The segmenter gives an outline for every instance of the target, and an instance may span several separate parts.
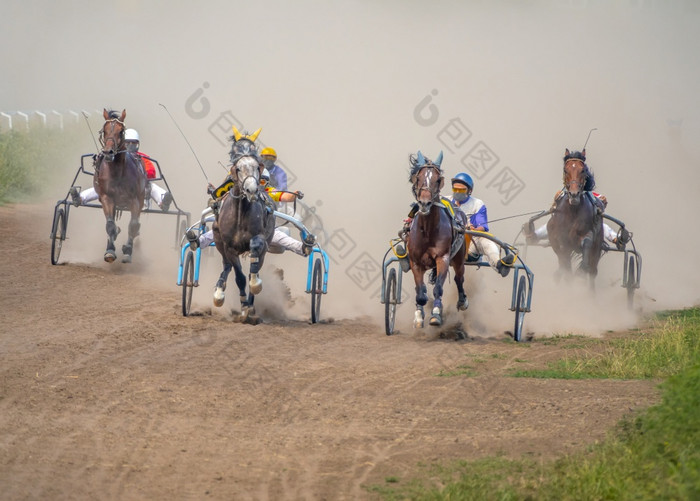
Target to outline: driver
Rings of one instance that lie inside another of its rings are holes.
[[[474,183],[470,175],[466,173],[458,173],[452,180],[452,202],[466,217],[466,229],[484,232],[489,232],[487,209],[483,201],[471,195],[474,187]],[[471,242],[469,246],[468,253],[473,256],[483,255],[494,270],[504,277],[508,275],[515,260],[515,256],[509,251],[504,258],[500,259],[500,249],[498,245],[488,238],[472,235]]]

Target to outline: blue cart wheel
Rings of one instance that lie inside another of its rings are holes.
[[[61,251],[63,242],[65,238],[67,222],[65,209],[61,207],[56,209],[53,222],[51,234],[52,243],[51,246],[51,261],[52,265],[57,265]]]
[[[315,260],[312,273],[311,294],[311,323],[318,323],[320,316],[321,297],[323,292],[323,275],[321,259],[319,258]]]
[[[190,313],[192,297],[194,285],[194,254],[190,249],[187,253],[183,270],[182,287],[182,310],[183,316],[189,316]]]
[[[397,303],[397,280],[396,269],[392,268],[389,272],[386,284],[384,300],[385,298],[385,329],[386,335],[390,335],[394,333]]]
[[[515,322],[514,326],[513,337],[516,342],[521,342],[522,338],[522,332],[525,314],[526,312],[526,293],[527,285],[525,276],[521,276],[518,283],[515,307]]]

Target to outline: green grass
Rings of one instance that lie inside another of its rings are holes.
[[[66,170],[66,166],[75,165],[75,171],[79,163],[79,146],[78,138],[86,135],[76,126],[71,126],[64,129],[37,127],[27,131],[14,129],[8,131],[0,130],[0,204],[28,201],[49,192],[49,188],[55,183],[65,183],[67,192],[70,181]]]
[[[466,365],[458,365],[455,369],[451,370],[442,370],[436,375],[439,377],[444,377],[463,376],[472,377],[476,375],[477,373],[472,366]]]
[[[665,378],[677,373],[693,362],[700,350],[700,336],[697,331],[700,320],[700,309],[691,309],[676,314],[664,313],[657,317],[656,326],[651,332],[638,332],[635,338],[595,342],[602,345],[600,352],[581,356],[568,357],[549,364],[547,369],[514,371],[511,375],[517,377],[579,379],[584,378],[634,379]],[[585,347],[593,346],[588,343]]]
[[[593,445],[585,451],[548,462],[525,458],[516,460],[494,457],[476,461],[465,461],[423,467],[420,474],[410,479],[392,478],[391,485],[371,486],[368,490],[387,500],[409,499],[422,500],[648,500],[664,499],[691,500],[700,499],[700,314],[700,308],[658,314],[654,327],[637,332],[638,339],[614,341],[601,355],[584,357],[585,362],[578,363],[573,359],[556,370],[557,377],[564,377],[567,370],[597,377],[664,377],[661,402],[635,418],[622,421],[602,443]]]

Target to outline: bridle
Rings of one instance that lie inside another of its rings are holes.
[[[243,155],[237,159],[234,165],[233,173],[235,174],[235,180],[234,185],[238,194],[237,195],[231,194],[232,197],[237,198],[245,197],[250,198],[244,188],[246,181],[252,178],[255,182],[256,186],[259,186],[259,182],[262,169],[258,161],[258,176],[242,171],[240,164],[241,160],[248,158],[255,160],[256,158],[251,155]]]
[[[428,163],[421,167],[414,175],[415,179],[412,186],[412,189],[414,196],[419,203],[420,201],[420,193],[423,191],[428,191],[431,196],[430,202],[438,201],[439,197],[441,184],[440,180],[442,173],[440,167],[432,163]],[[432,178],[432,173],[433,169],[438,174],[438,181],[435,185],[435,189],[430,186]],[[420,186],[417,185],[420,179],[420,173],[426,169],[430,169],[431,171],[427,173],[424,179],[424,183]]]
[[[99,139],[102,146],[102,153],[106,160],[110,162],[113,161],[115,156],[123,151],[121,148],[124,142],[125,124],[120,120],[116,118],[113,118],[106,121],[99,133]],[[116,124],[121,125],[121,130],[119,133],[119,139],[118,141],[113,137]],[[108,135],[105,130],[108,124],[111,124],[111,128]],[[108,151],[107,146],[110,141],[112,143],[112,147]]]
[[[564,164],[563,177],[564,188],[570,201],[579,199],[584,189],[586,183],[587,177],[585,170],[585,164],[582,159],[574,158],[567,159]],[[566,167],[572,162],[580,162],[583,167],[580,176],[577,178],[573,178],[567,181],[567,172]],[[572,186],[577,188],[576,192],[572,192]]]

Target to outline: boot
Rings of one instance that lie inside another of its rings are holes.
[[[505,257],[498,262],[496,268],[497,272],[503,277],[508,276],[509,272],[515,261],[515,255],[508,253]]]

